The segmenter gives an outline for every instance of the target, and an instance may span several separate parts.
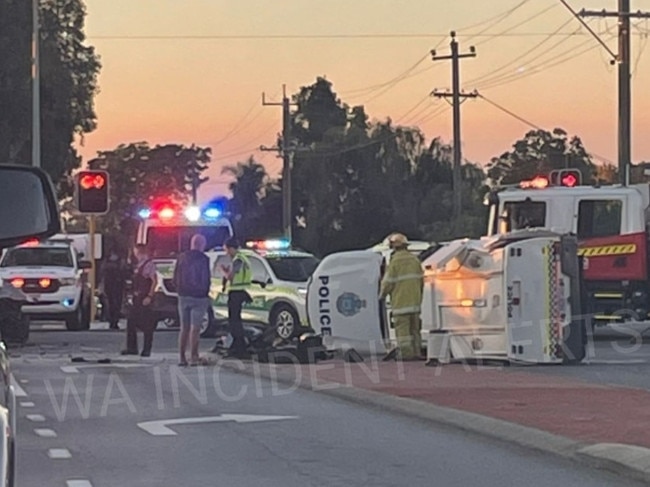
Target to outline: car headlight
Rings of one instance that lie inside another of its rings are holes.
[[[305,288],[298,288],[298,293],[304,296],[307,294],[307,289]]]
[[[77,281],[76,278],[60,278],[59,281],[61,286],[75,286]]]

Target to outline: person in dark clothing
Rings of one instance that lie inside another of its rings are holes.
[[[232,259],[232,269],[226,266],[222,266],[222,271],[229,284],[228,301],[228,314],[229,324],[233,341],[229,349],[228,355],[237,358],[247,358],[249,354],[247,348],[248,348],[243,327],[241,315],[243,304],[252,302],[252,298],[248,292],[252,281],[252,272],[250,263],[248,258],[239,248],[239,244],[236,239],[232,238],[225,243],[225,249],[227,253]]]
[[[118,253],[116,249],[112,249],[106,260],[102,266],[102,277],[104,294],[106,298],[107,311],[106,315],[110,329],[119,329],[118,323],[121,317],[121,313],[125,289],[126,267],[124,262]]]
[[[142,330],[144,337],[144,342],[141,356],[150,357],[156,322],[151,307],[156,284],[156,269],[145,244],[138,244],[134,251],[137,262],[132,282],[133,302],[127,320],[127,346],[121,355],[138,355],[137,329]]]
[[[201,363],[201,359],[199,355],[199,343],[201,327],[206,317],[210,303],[209,293],[211,282],[210,264],[209,259],[204,253],[206,238],[200,234],[192,236],[191,243],[191,250],[184,252],[179,256],[174,270],[173,281],[178,294],[178,309],[180,320],[179,349],[181,366],[187,365],[186,351],[189,340],[191,351],[191,365],[197,365]]]

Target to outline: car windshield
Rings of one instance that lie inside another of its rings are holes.
[[[196,234],[201,234],[206,238],[207,242],[206,250],[221,247],[230,236],[230,231],[229,227],[223,226],[162,226],[149,228],[147,232],[147,242],[152,246],[156,257],[173,257],[190,248],[190,242],[192,237]]]
[[[267,260],[275,275],[280,280],[292,282],[307,282],[318,265],[319,261],[317,258],[311,256],[291,257],[286,256],[278,257],[267,257]]]
[[[0,265],[0,267],[37,266],[73,267],[73,260],[71,251],[67,248],[52,248],[36,247],[34,248],[22,247],[8,250]]]

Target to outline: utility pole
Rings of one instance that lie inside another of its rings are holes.
[[[282,221],[284,237],[291,241],[292,239],[292,211],[291,196],[292,192],[291,183],[291,168],[295,150],[292,146],[291,133],[291,118],[290,107],[297,104],[291,103],[286,93],[286,85],[283,85],[283,98],[281,103],[271,102],[267,102],[264,92],[262,95],[262,102],[263,106],[281,106],[283,113],[283,120],[282,143],[281,147],[261,147],[260,150],[279,152],[283,158],[282,181],[283,209]]]
[[[604,11],[588,11],[584,9],[579,13],[581,17],[618,17],[618,53],[614,62],[618,64],[618,162],[620,182],[624,185],[629,185],[629,173],[631,165],[631,47],[630,18],[650,18],[650,12],[643,12],[639,11],[634,13],[630,12],[630,0],[618,0],[618,12]]]
[[[41,167],[41,136],[40,103],[40,37],[39,0],[32,0],[32,97],[32,166],[37,167]]]
[[[445,60],[452,60],[452,92],[439,92],[435,89],[432,94],[439,98],[452,98],[453,116],[453,174],[454,208],[453,215],[456,220],[460,217],[462,209],[462,179],[461,168],[462,164],[460,104],[468,98],[477,98],[478,92],[468,93],[462,93],[460,89],[460,59],[472,57],[476,57],[476,52],[474,46],[470,47],[469,53],[460,54],[455,31],[450,33],[452,39],[450,44],[451,50],[451,54],[446,56],[438,56],[435,50],[431,51],[432,61]]]

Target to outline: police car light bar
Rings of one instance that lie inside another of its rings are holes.
[[[189,206],[185,211],[185,216],[189,221],[194,222],[198,221],[199,220],[201,216],[201,212],[199,208],[195,206]]]
[[[246,243],[246,246],[251,249],[268,250],[284,250],[290,248],[290,242],[286,240],[264,240],[260,241],[250,241]]]
[[[550,185],[548,178],[541,176],[537,176],[530,180],[521,181],[520,187],[526,189],[530,188],[537,189],[542,189],[546,188]]]

